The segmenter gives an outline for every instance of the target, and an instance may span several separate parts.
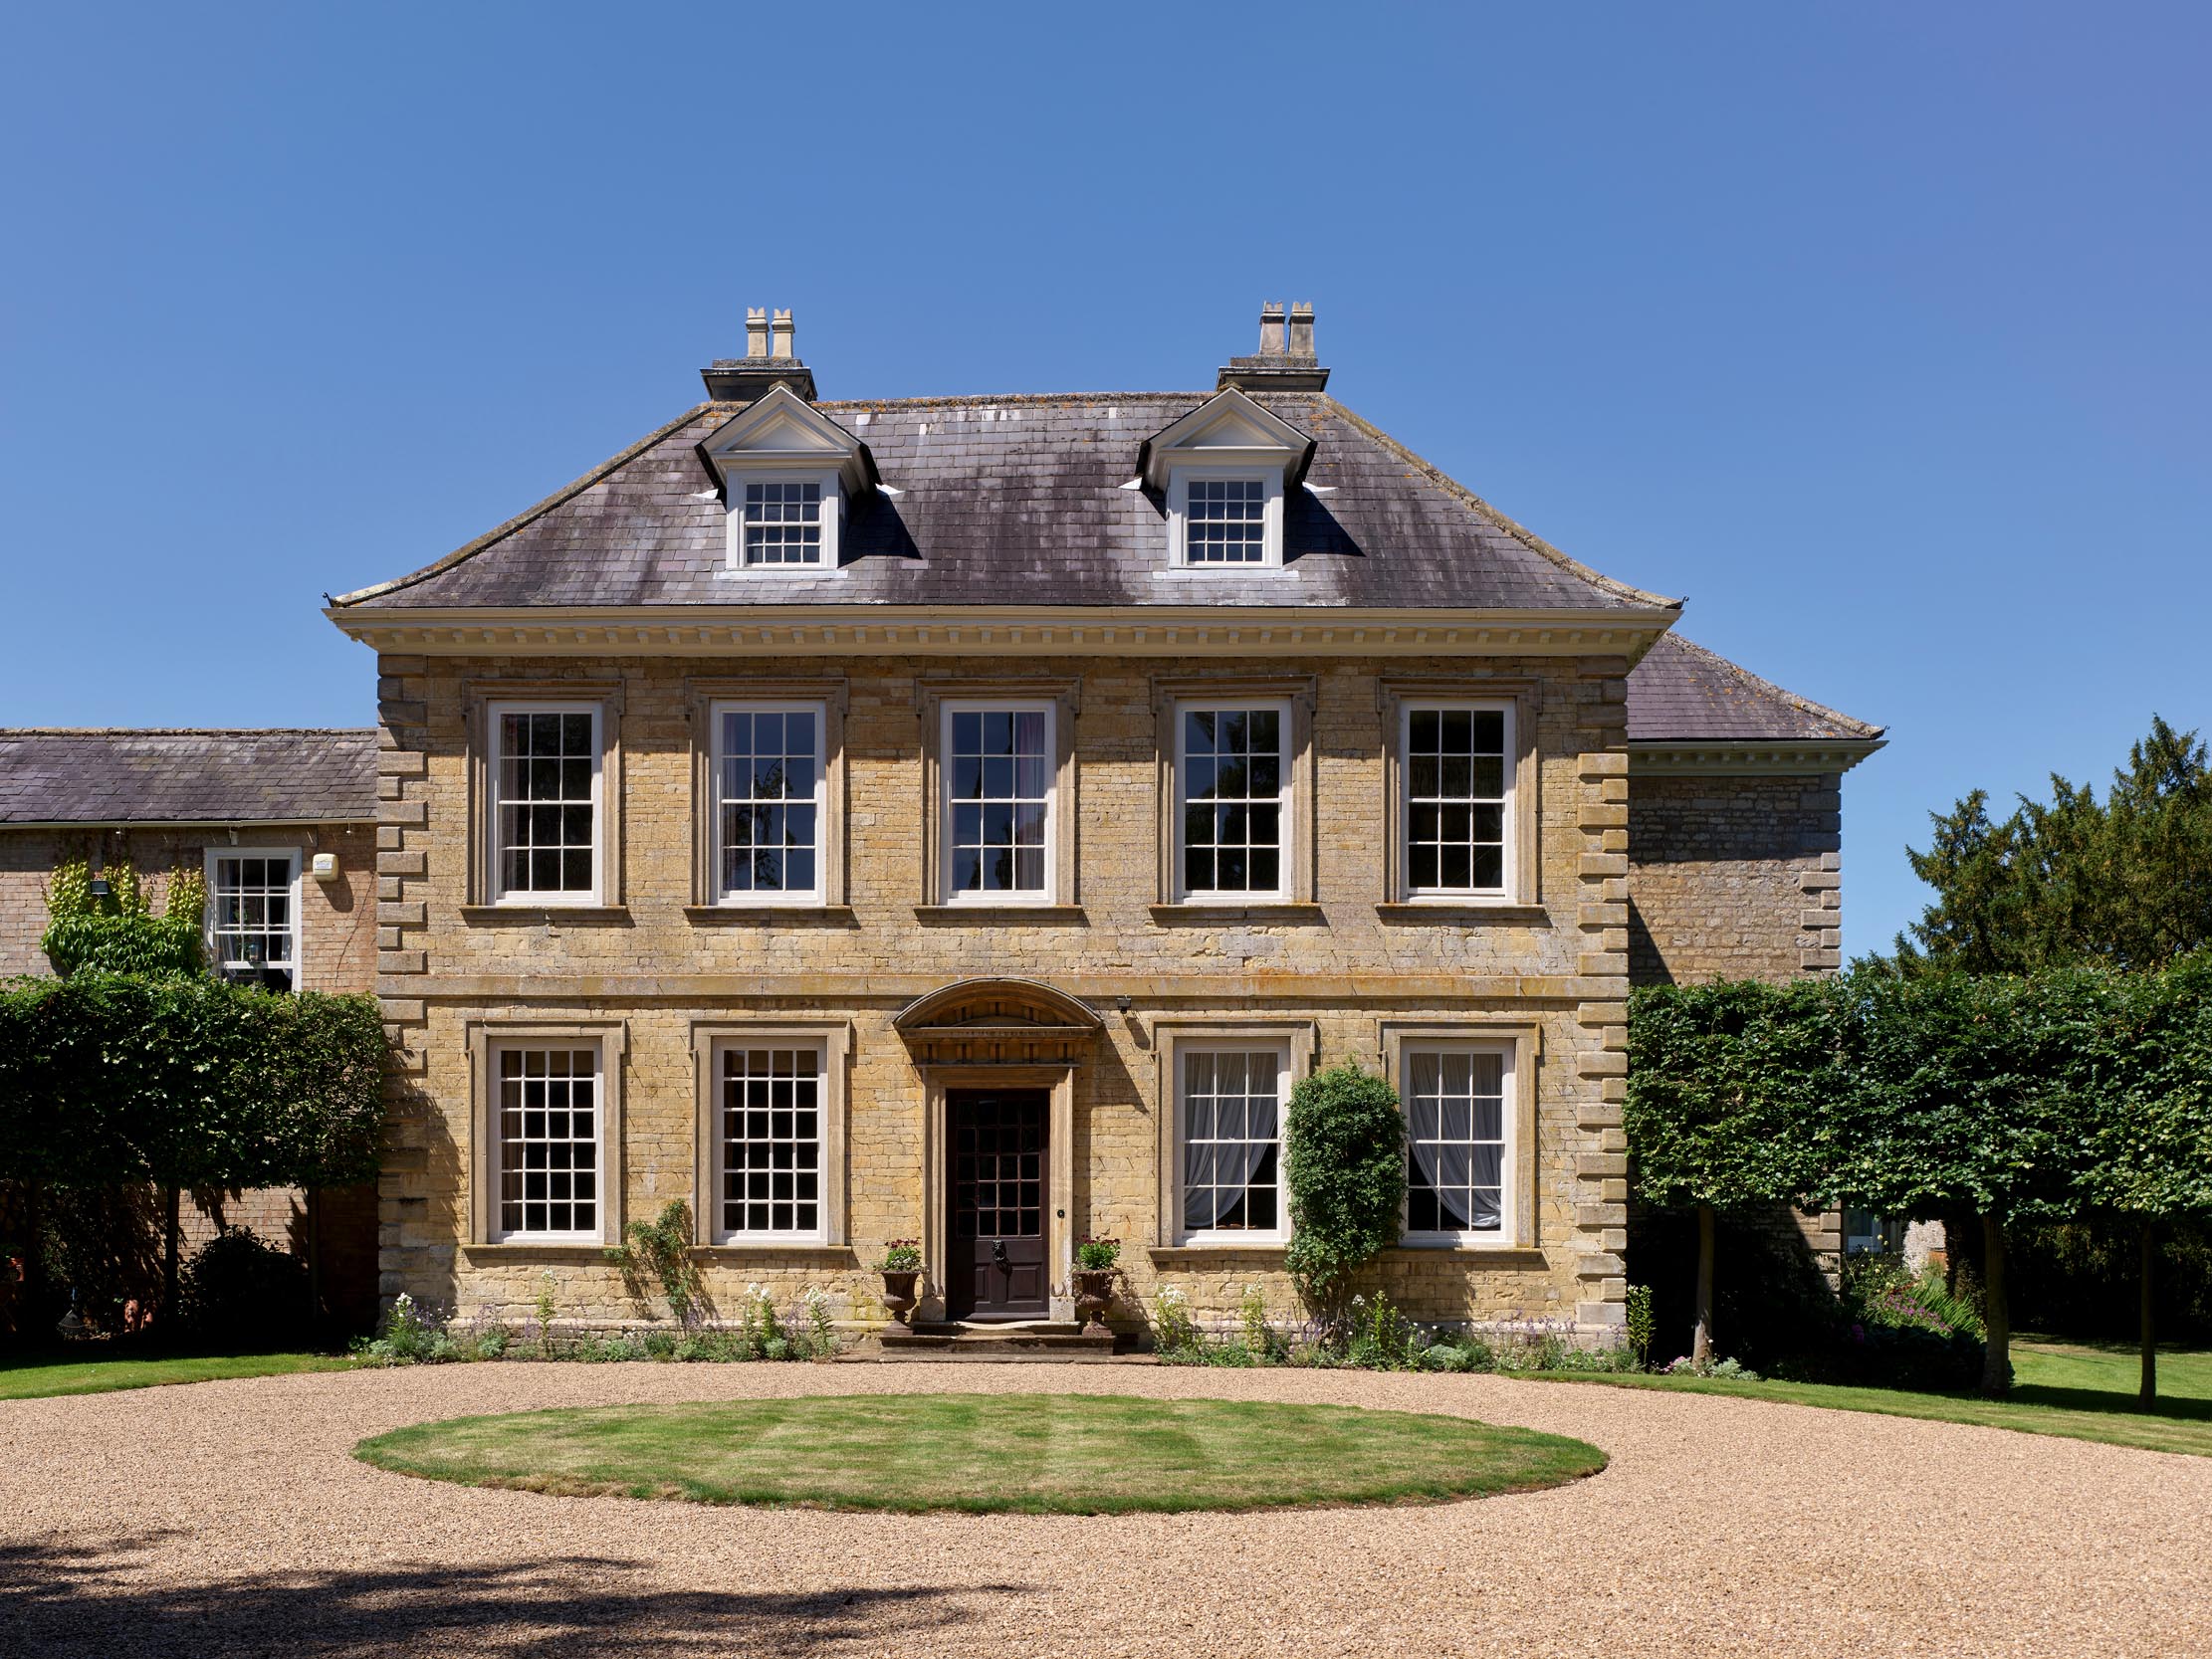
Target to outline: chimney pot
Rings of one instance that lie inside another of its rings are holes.
[[[774,311],[772,324],[773,340],[772,358],[779,360],[788,360],[794,358],[793,337],[794,333],[792,312],[788,308]]]
[[[766,359],[769,354],[769,339],[768,316],[766,308],[748,307],[747,311],[747,357],[753,359]]]
[[[1260,315],[1260,332],[1258,355],[1269,356],[1281,353],[1284,348],[1284,326],[1285,311],[1281,302],[1264,302]]]

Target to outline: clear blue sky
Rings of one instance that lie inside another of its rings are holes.
[[[1630,4],[1290,7],[17,7],[0,70],[0,459],[1,724],[368,724],[370,660],[318,616],[319,596],[412,569],[528,505],[694,401],[700,362],[741,349],[744,305],[792,306],[825,396],[1197,387],[1253,340],[1259,299],[1312,299],[1333,391],[1548,538],[1613,575],[1689,599],[1682,632],[1811,697],[1891,726],[1892,742],[1846,786],[1846,947],[1876,947],[1922,903],[1900,849],[1966,787],[2037,788],[2049,769],[2101,778],[2152,714],[2207,727],[2212,297],[2212,15],[2201,6]]]

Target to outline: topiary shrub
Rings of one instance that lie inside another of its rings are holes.
[[[1328,1317],[1341,1319],[1351,1277],[1400,1235],[1407,1180],[1404,1121],[1396,1091],[1387,1080],[1348,1060],[1299,1082],[1292,1092],[1286,1124],[1287,1175],[1292,1233],[1285,1264],[1306,1297]]]
[[[227,1347],[281,1347],[304,1336],[312,1324],[308,1268],[300,1259],[243,1228],[226,1228],[192,1257],[180,1276],[180,1298],[185,1324],[196,1340]]]

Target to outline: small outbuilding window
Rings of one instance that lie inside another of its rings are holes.
[[[221,978],[281,990],[297,990],[300,955],[299,859],[297,849],[243,849],[210,850],[207,856],[207,929],[211,963]]]

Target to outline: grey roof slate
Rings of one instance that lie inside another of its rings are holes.
[[[257,729],[0,728],[0,825],[39,823],[373,822],[376,815],[374,793],[376,734],[373,729]]]
[[[1631,742],[1875,740],[1883,730],[1789,693],[1710,651],[1672,633],[1661,635],[1629,675],[1628,732]]]
[[[419,572],[344,596],[335,604],[384,608],[674,605],[960,604],[1336,606],[1605,611],[1675,604],[1591,571],[1515,523],[1323,393],[1257,393],[1257,401],[1317,441],[1310,472],[1286,502],[1284,570],[1262,574],[1169,574],[1164,503],[1156,491],[1127,489],[1143,442],[1214,395],[1193,392],[1025,396],[816,404],[869,449],[889,493],[867,493],[847,520],[838,572],[725,575],[725,516],[696,447],[743,405],[704,403],[545,502]]]

